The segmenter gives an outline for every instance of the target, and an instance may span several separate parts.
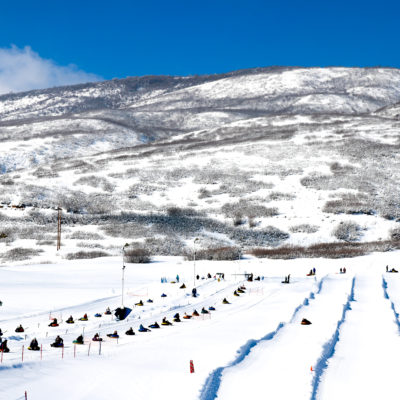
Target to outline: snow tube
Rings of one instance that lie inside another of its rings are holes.
[[[94,338],[96,337],[94,337],[93,336],[92,341],[96,341],[100,342],[104,340],[103,339],[99,337]]]
[[[107,315],[111,315],[112,314],[111,311],[107,311],[109,310],[105,311],[105,313],[103,314]]]
[[[141,324],[138,330],[140,332],[150,332],[150,329],[146,328],[142,325]]]
[[[135,335],[135,332],[133,330],[129,330],[124,333],[127,335]]]
[[[15,332],[19,333],[23,333],[24,331],[23,327],[21,330],[21,328],[17,328],[16,327]]]
[[[152,299],[148,299],[147,302],[149,303],[153,303],[153,300]]]
[[[167,326],[172,325],[172,323],[168,321],[164,321],[160,324],[163,325]]]
[[[203,308],[201,311],[202,314],[209,314],[209,312]]]
[[[107,334],[107,336],[111,338],[115,338],[118,339],[119,337],[119,335],[115,334]]]
[[[149,325],[149,328],[155,329],[159,329],[160,327],[158,323],[154,323],[154,324]]]
[[[174,319],[173,317],[173,322],[181,322],[180,318],[179,317],[175,317]]]
[[[52,347],[56,348],[63,347],[63,343],[52,343],[51,346]]]
[[[301,325],[308,325],[312,324],[310,321],[304,318],[303,318],[301,322]]]
[[[164,293],[160,296],[162,297],[166,297],[168,296]]]
[[[224,304],[229,304],[231,303],[224,298],[222,302]]]
[[[192,313],[192,316],[199,316],[199,312],[198,314],[197,310],[193,310],[195,311]]]
[[[34,351],[38,351],[41,349],[39,347],[35,347],[33,348],[29,346],[28,349],[29,350]]]
[[[102,317],[103,316],[99,313],[96,313],[94,316],[98,318],[98,317]]]
[[[52,323],[48,325],[50,326],[48,327],[56,327],[60,325],[57,323]]]
[[[116,316],[117,320],[119,320],[120,321],[125,319],[131,312],[133,310],[127,307],[118,307],[115,311],[114,315]]]
[[[140,302],[136,303],[135,306],[143,306],[143,303],[141,299]]]
[[[10,352],[9,348],[4,348],[6,349],[0,349],[0,352],[6,353]]]
[[[186,287],[187,286],[183,283],[180,287],[180,289],[185,289]]]
[[[215,311],[216,310],[215,307],[210,306],[209,309],[211,311]]]
[[[85,343],[81,342],[80,342],[76,340],[74,340],[73,343],[75,344],[79,344],[83,345]]]
[[[71,321],[72,320],[68,321],[67,319],[66,323],[68,324],[72,324],[75,322],[73,320]]]
[[[88,318],[81,317],[80,319],[79,317],[79,321],[88,321]]]
[[[186,319],[190,319],[193,317],[189,315],[184,315],[183,318]]]

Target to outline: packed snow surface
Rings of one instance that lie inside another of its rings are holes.
[[[0,399],[23,399],[26,390],[29,400],[66,399],[95,400],[116,399],[279,399],[399,399],[396,372],[400,355],[399,318],[399,274],[386,272],[386,266],[397,268],[398,251],[351,259],[331,260],[259,260],[250,258],[228,262],[189,262],[177,257],[156,258],[150,265],[127,264],[124,276],[124,304],[133,309],[128,318],[122,322],[104,313],[108,306],[113,310],[121,305],[122,265],[120,258],[68,261],[59,264],[17,265],[0,268],[0,327],[11,351],[2,355],[0,367],[1,382]],[[145,333],[137,332],[141,323],[146,327],[166,317],[170,322],[177,311],[183,320]],[[49,347],[58,334],[64,339],[65,349]],[[34,336],[42,347],[42,352],[26,350]],[[248,282],[243,274],[250,272],[261,279]],[[101,346],[91,340],[97,331],[103,339]],[[83,332],[84,344],[75,346],[72,342]],[[196,309],[200,315],[187,320],[182,318],[184,313],[191,314]],[[120,336],[118,340],[105,336],[116,330]],[[58,318],[59,327],[49,327],[52,318]],[[244,293],[234,297],[233,292],[244,285]],[[216,309],[208,314],[200,313],[203,307],[207,310],[211,305]],[[196,299],[190,295],[195,282],[198,292]],[[16,333],[15,329],[21,323],[25,329],[25,333]],[[129,326],[136,332],[134,336],[124,335]],[[291,273],[290,284],[282,283],[283,277]],[[89,314],[87,322],[77,320],[85,313]],[[71,314],[75,320],[75,324],[65,324]],[[312,325],[301,325],[303,317],[311,321]],[[314,266],[317,273],[313,276],[306,276]],[[190,374],[189,364],[192,359],[195,372]],[[214,278],[218,273],[225,273],[225,279]],[[348,270],[345,274],[338,272],[343,266]],[[225,297],[231,304],[221,304]],[[135,306],[142,299],[144,306]]]

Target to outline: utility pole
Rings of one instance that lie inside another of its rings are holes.
[[[60,250],[61,246],[61,212],[62,210],[59,206],[58,209],[58,219],[57,236],[57,251]]]

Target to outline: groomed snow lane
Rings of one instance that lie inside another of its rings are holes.
[[[391,306],[391,301],[386,297],[385,287],[382,287],[382,277],[370,270],[369,272],[357,277],[354,293],[354,301],[345,323],[341,327],[339,340],[336,345],[334,354],[328,363],[328,367],[322,376],[316,398],[320,400],[355,399],[377,399],[394,400],[399,398],[398,389],[398,364],[400,357],[400,338],[396,318]]]
[[[323,352],[323,347],[332,337],[337,328],[338,322],[343,318],[343,310],[348,301],[353,285],[353,277],[349,275],[337,275],[333,274],[325,278],[320,292],[295,314],[294,318],[279,331],[272,340],[262,341],[250,351],[249,355],[241,362],[224,370],[220,387],[216,398],[220,400],[239,398],[264,399],[269,398],[276,400],[281,399],[309,400],[312,394],[314,373],[309,369],[319,361]],[[307,326],[299,324],[304,317],[313,323]],[[211,398],[204,398],[204,400],[211,400]]]

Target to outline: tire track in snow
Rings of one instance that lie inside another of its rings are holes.
[[[351,303],[355,301],[354,296],[354,290],[356,279],[354,276],[352,280],[351,290],[346,303],[343,307],[342,318],[338,321],[336,329],[331,339],[324,344],[321,356],[317,362],[314,368],[314,376],[312,384],[312,394],[310,400],[316,400],[317,393],[322,376],[327,368],[329,359],[334,355],[335,351],[336,344],[338,343],[340,336],[340,331],[341,325],[345,322],[346,318],[347,311],[351,310]]]
[[[384,293],[384,295],[385,299],[389,300],[391,304],[391,308],[393,312],[395,317],[395,321],[398,328],[400,334],[400,321],[399,317],[400,317],[399,313],[397,312],[394,304],[389,295],[387,290],[388,286],[387,282],[383,276],[382,279],[382,286]]]
[[[251,349],[261,342],[272,340],[276,335],[287,323],[280,322],[274,331],[270,332],[260,339],[251,339],[238,350],[236,358],[226,366],[220,367],[211,372],[201,390],[199,400],[212,400],[216,399],[219,388],[221,384],[221,380],[223,372],[226,369],[235,366],[243,361],[250,353]],[[318,283],[317,290],[310,293],[299,306],[296,307],[289,322],[290,324],[294,320],[300,310],[304,307],[309,305],[310,300],[315,299],[315,295],[320,293],[325,280],[328,275],[325,275]]]

